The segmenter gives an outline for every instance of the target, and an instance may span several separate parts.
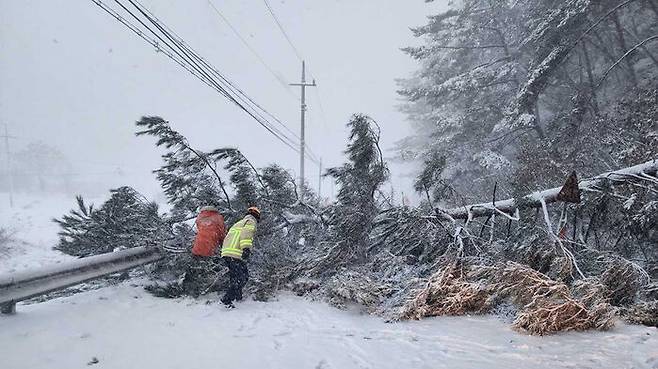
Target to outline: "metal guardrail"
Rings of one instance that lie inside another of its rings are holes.
[[[16,310],[16,303],[31,298],[105,276],[157,261],[164,257],[158,248],[150,247],[137,247],[120,251],[83,258],[33,271],[20,272],[9,275],[0,276],[0,312],[4,314],[13,314]]]

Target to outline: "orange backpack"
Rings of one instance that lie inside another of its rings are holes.
[[[197,233],[193,245],[192,252],[194,255],[208,257],[213,255],[217,247],[222,243],[225,236],[224,217],[215,210],[202,210],[195,221],[197,229]]]

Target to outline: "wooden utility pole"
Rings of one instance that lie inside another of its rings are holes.
[[[5,130],[4,128],[5,133],[3,137],[5,141],[6,159],[7,173],[8,184],[9,196],[9,204],[12,209],[14,204],[13,199],[13,181],[12,174],[11,161],[10,154],[9,139],[14,137],[9,136],[7,124],[5,124]]]
[[[305,69],[305,63],[306,62],[302,61],[302,70],[301,83],[297,84],[289,84],[292,86],[297,86],[301,87],[301,118],[300,141],[300,174],[298,188],[299,196],[301,200],[303,200],[304,190],[304,184],[305,174],[304,170],[305,158],[305,114],[307,107],[305,100],[306,92],[306,87],[312,87],[317,86],[314,79],[311,84],[306,84]]]

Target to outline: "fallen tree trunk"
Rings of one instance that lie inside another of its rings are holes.
[[[549,189],[535,192],[525,196],[517,202],[514,198],[493,202],[467,205],[460,207],[448,209],[436,208],[437,215],[447,220],[464,219],[470,219],[478,217],[487,217],[497,213],[502,213],[508,215],[512,215],[518,210],[526,208],[542,208],[542,201],[546,204],[553,203],[559,201],[558,196],[562,190],[562,186]],[[598,191],[607,183],[611,185],[615,185],[622,184],[631,180],[646,180],[658,185],[658,178],[655,177],[658,170],[658,159],[653,159],[644,163],[614,171],[609,172],[578,182],[578,189],[585,191]]]

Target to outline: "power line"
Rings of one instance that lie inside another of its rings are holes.
[[[292,49],[294,53],[300,62],[304,62],[306,59],[295,45],[292,40],[289,36],[273,9],[267,0],[263,0],[266,7],[269,13],[278,27],[285,39]],[[312,79],[316,79],[314,75],[309,68],[308,73]]]
[[[134,33],[151,45],[156,49],[156,52],[162,53],[168,57],[177,64],[188,71],[195,77],[210,87],[218,92],[223,94],[224,92],[197,72],[194,68],[186,64],[186,61],[178,58],[170,51],[162,48],[160,44],[156,39],[148,37],[145,33],[132,23],[117,12],[99,0],[91,0],[97,5],[106,12],[128,28]]]
[[[305,63],[302,55],[294,44],[280,21],[267,0],[263,0],[268,11],[271,16],[297,57],[299,61],[301,61],[303,65],[303,69],[305,69]],[[322,166],[321,161],[313,152],[309,146],[302,141],[302,155],[305,156],[307,155],[314,160],[317,165],[321,167]],[[304,101],[304,91],[302,87],[302,139],[303,141],[304,121],[304,112],[307,108],[307,107]],[[321,117],[326,128],[326,120],[319,93],[316,91],[318,98],[318,103],[320,107]],[[304,177],[303,168],[303,163],[300,172],[301,177]],[[317,87],[315,79],[314,77],[312,86]],[[301,85],[304,85],[303,76]],[[304,146],[306,149],[306,154],[304,151]],[[310,73],[311,77],[314,76]]]
[[[203,68],[196,62],[192,58],[181,46],[180,43],[176,42],[159,24],[145,14],[143,10],[136,5],[133,1],[129,0],[132,5],[140,11],[153,24],[178,48],[178,50],[172,46],[157,33],[154,31],[125,6],[117,0],[115,2],[160,40],[163,44],[173,51],[182,61],[187,64],[192,71],[196,71],[194,75],[203,80],[209,85],[215,89],[221,94],[237,105],[250,115],[272,134],[292,149],[296,151],[296,147],[282,138],[269,127],[268,124],[262,121],[251,111],[239,102],[227,91],[225,87],[220,84],[208,74],[208,71]],[[293,144],[295,142],[289,139]],[[159,45],[155,46],[159,49]]]
[[[257,103],[243,91],[219,72],[215,67],[208,63],[205,59],[201,57],[183,40],[168,27],[163,23],[137,0],[127,0],[137,9],[169,40],[184,54],[184,56],[174,49],[165,41],[160,38],[166,45],[180,56],[189,62],[191,61],[196,69],[199,70],[207,77],[219,88],[228,95],[227,97],[255,119],[265,128],[290,148],[299,153],[298,149],[295,147],[296,142],[271,124],[261,113],[268,115],[278,124],[298,138],[290,129],[275,116],[269,112]],[[217,86],[217,81],[208,77],[208,72],[212,75],[219,77],[221,86]],[[310,158],[314,163],[319,165],[317,158]],[[150,28],[146,26],[151,32],[153,32]],[[201,67],[197,63],[201,63]]]
[[[158,22],[184,46],[189,51],[194,55],[213,72],[239,93],[245,97],[254,105],[277,122],[283,128],[299,140],[299,136],[275,116],[263,108],[230,81],[225,78],[216,68],[206,62],[204,58],[199,56],[193,51],[186,42],[172,30],[164,24],[151,12],[146,8],[137,0],[135,0],[150,16]],[[246,41],[232,25],[214,5],[210,0],[208,2],[218,14],[229,26],[242,41],[277,79],[279,82],[283,83],[287,91],[292,94],[288,86],[264,61],[260,56]]]
[[[115,2],[142,25],[149,32],[155,36],[157,40],[146,35],[144,31],[104,3],[99,0],[91,0],[98,6],[151,45],[185,69],[197,78],[237,105],[254,119],[270,133],[291,149],[298,152],[295,141],[274,127],[258,110],[268,114],[281,124],[275,117],[257,104],[213,67],[209,68],[209,64],[201,58],[178,37],[174,37],[167,31],[168,27],[162,25],[160,21],[146,14],[145,10],[151,14],[143,5],[138,6],[134,1],[128,0],[140,13],[160,31],[161,35],[146,24],[123,4],[117,0]]]
[[[263,0],[266,6],[269,13],[272,17],[277,26],[299,60],[299,61],[304,62],[305,59],[294,44],[279,19],[276,15],[268,1],[269,0]],[[319,105],[321,118],[326,129],[327,126],[326,114],[323,107],[322,100],[320,96],[319,88],[316,88],[316,93],[318,104]],[[308,71],[309,75],[315,80],[315,76],[312,72]]]
[[[201,58],[196,53],[177,37],[172,36],[170,32],[162,26],[160,21],[150,16],[145,11],[146,8],[140,3],[138,7],[133,0],[128,0],[131,4],[157,28],[176,48],[172,47],[168,42],[161,37],[133,13],[117,0],[114,1],[132,16],[182,59],[190,63],[193,69],[200,73],[218,89],[220,93],[237,105],[251,116],[272,134],[293,150],[298,151],[294,146],[295,142],[267,123],[267,121],[259,112],[248,109],[241,103],[236,100],[239,99],[246,104],[244,97],[263,111],[273,117],[270,113],[266,111],[240,90],[220,73]],[[204,66],[210,69],[217,76],[229,86],[223,86],[210,76],[207,69],[199,65],[198,60]],[[233,96],[226,89],[236,89],[242,96]]]
[[[249,43],[232,24],[228,19],[217,7],[211,0],[207,0],[208,4],[211,6],[214,11],[228,26],[236,36],[243,44],[256,58],[266,69],[280,84],[285,90],[289,95],[296,99],[298,99],[292,92],[289,87],[287,82],[277,73],[270,67],[264,59]]]
[[[300,62],[301,61],[305,60],[304,59],[301,55],[301,54],[295,46],[291,39],[288,35],[272,8],[267,0],[263,0],[270,14],[280,30],[295,53]]]
[[[246,94],[238,87],[224,76],[213,66],[208,63],[193,50],[177,35],[165,25],[155,25],[164,32],[161,26],[162,26],[175,36],[176,41],[199,60],[216,75],[220,78],[233,90],[240,95],[239,97],[243,102],[247,102],[258,108],[264,113],[269,116],[278,124],[293,135],[296,138],[302,140],[297,135],[275,116],[262,107]],[[291,145],[295,145],[296,143],[276,128],[269,126],[274,130],[288,140]],[[154,18],[158,22],[163,23],[141,4],[140,5],[144,10],[150,14],[153,19],[149,18],[152,23]],[[319,161],[313,154],[309,159],[317,165],[321,165]],[[301,152],[294,148],[297,153]],[[262,118],[259,112],[256,113]],[[139,0],[134,0],[138,3],[139,3]],[[130,1],[132,4],[132,0],[128,0]]]

